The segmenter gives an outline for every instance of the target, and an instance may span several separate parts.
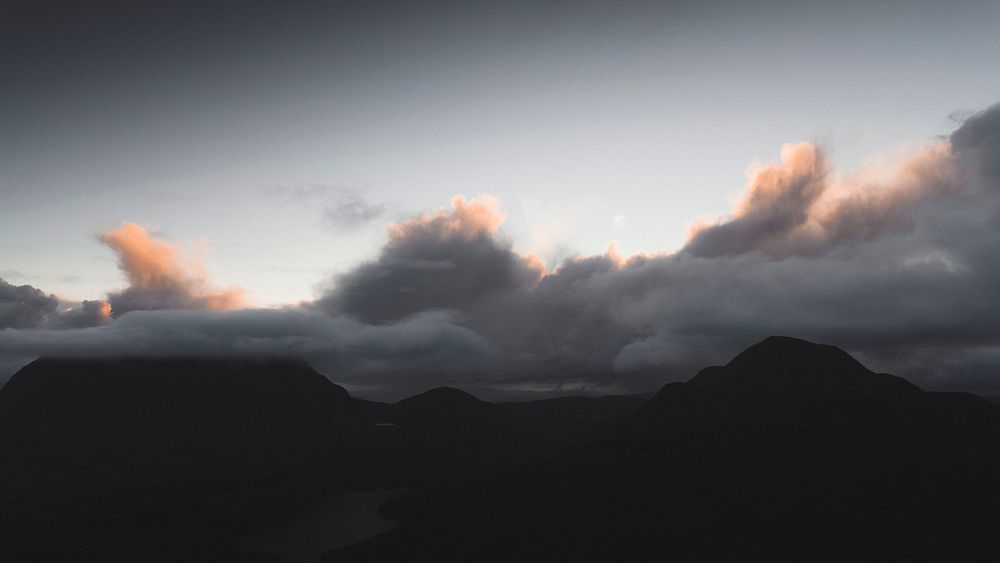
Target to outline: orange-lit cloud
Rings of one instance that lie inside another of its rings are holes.
[[[152,237],[147,230],[137,224],[125,222],[119,229],[105,231],[98,239],[117,253],[119,266],[129,282],[129,287],[122,291],[108,294],[113,314],[118,316],[132,310],[179,309],[205,309],[218,310],[233,309],[242,305],[244,300],[244,290],[238,286],[221,289],[210,287],[202,265],[198,260],[183,261],[180,248],[166,241]]]
[[[690,229],[685,250],[699,256],[736,255],[758,250],[776,259],[796,255],[820,255],[843,243],[875,239],[889,233],[905,231],[912,227],[914,213],[921,204],[957,190],[961,183],[948,142],[941,142],[929,146],[913,154],[896,158],[887,164],[873,165],[842,178],[835,175],[820,148],[808,142],[782,146],[780,163],[752,166],[748,174],[748,184],[732,213],[721,221],[698,220]]]
[[[476,198],[467,201],[463,195],[456,195],[451,200],[452,209],[441,209],[432,214],[425,214],[389,227],[390,243],[423,234],[430,234],[442,238],[460,238],[471,239],[483,235],[494,235],[507,216],[501,211],[498,199],[492,195],[482,194]]]

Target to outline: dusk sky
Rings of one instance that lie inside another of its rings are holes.
[[[635,391],[682,379],[769,334],[789,334],[844,346],[873,366],[930,387],[1000,390],[1000,130],[1000,2],[806,2],[512,2],[508,3],[4,2],[0,38],[0,379],[39,355],[291,355],[356,391],[391,395],[439,382],[520,392],[531,390]]]

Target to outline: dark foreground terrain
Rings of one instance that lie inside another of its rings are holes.
[[[705,368],[687,383],[668,384],[654,396],[580,397],[492,405],[456,389],[439,388],[391,405],[356,399],[306,365],[286,362],[179,360],[38,360],[19,371],[0,392],[0,561],[281,561],[275,554],[249,552],[242,538],[278,529],[306,507],[349,491],[409,491],[382,504],[378,513],[399,523],[394,530],[321,554],[322,561],[458,560],[836,559],[991,560],[1000,552],[1000,407],[970,394],[924,392],[898,377],[871,372],[840,349],[774,336],[742,352],[725,366]]]

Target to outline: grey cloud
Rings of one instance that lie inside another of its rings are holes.
[[[109,321],[110,306],[104,301],[85,301],[79,304],[69,304],[61,302],[55,295],[46,293],[39,289],[29,285],[15,286],[0,278],[0,329],[33,329],[37,328],[58,329],[80,328],[104,325]]]
[[[422,314],[392,325],[373,326],[302,309],[277,310],[201,311],[136,311],[123,316],[108,326],[73,330],[0,330],[0,356],[7,365],[22,365],[34,357],[115,357],[292,358],[305,360],[336,380],[348,383],[366,381],[371,373],[448,374],[453,377],[468,370],[482,371],[484,363],[493,361],[491,345],[474,332],[457,324],[449,314],[440,312]],[[396,380],[395,386],[420,388],[424,382]]]
[[[30,285],[15,286],[0,278],[0,329],[7,328],[33,328],[41,325],[47,316],[56,312],[59,304],[58,298],[54,295],[48,294]]]
[[[297,186],[287,186],[264,188],[263,193],[268,196],[297,201],[317,201],[326,202],[323,208],[322,220],[325,225],[335,230],[342,231],[352,230],[384,215],[387,207],[383,204],[369,202],[361,190],[351,188],[330,186],[319,184],[308,184]]]
[[[489,294],[521,290],[536,282],[540,274],[538,266],[512,252],[509,245],[494,238],[495,230],[503,219],[492,202],[455,198],[452,210],[421,216],[393,227],[388,242],[376,260],[366,263],[336,279],[334,288],[316,304],[319,308],[331,313],[348,315],[372,323],[382,323],[401,319],[421,311],[439,309],[463,309]]]
[[[383,215],[386,210],[385,205],[369,203],[357,190],[338,189],[335,202],[326,207],[323,212],[323,219],[325,224],[337,230],[349,230],[365,224]]]
[[[814,207],[828,197],[831,179],[824,165],[813,162],[793,174],[776,172],[776,193],[761,191],[740,210],[753,218],[730,228],[753,242],[751,251],[698,253],[689,248],[677,254],[621,258],[613,254],[572,259],[545,276],[535,260],[518,254],[497,235],[503,216],[492,199],[454,200],[452,209],[424,215],[394,226],[379,256],[334,280],[335,285],[308,310],[208,312],[130,312],[108,327],[66,331],[9,329],[0,333],[0,357],[9,362],[34,355],[139,354],[273,354],[306,359],[339,381],[370,390],[412,388],[445,383],[511,389],[637,391],[688,378],[703,365],[723,362],[742,348],[771,334],[786,334],[838,345],[858,355],[875,370],[894,372],[930,388],[1000,392],[1000,206],[1000,174],[990,166],[1000,128],[997,107],[970,117],[944,146],[937,144],[895,169],[877,189],[840,193],[819,213]],[[819,237],[801,228],[812,221],[824,227]],[[722,248],[741,248],[724,235]]]
[[[74,329],[103,326],[111,323],[111,305],[108,301],[94,300],[85,300],[77,305],[65,309],[49,317],[44,324],[44,328],[57,329]]]
[[[991,187],[1000,189],[997,181],[1000,177],[1000,103],[982,112],[974,114],[961,125],[950,137],[951,144],[959,154],[970,155],[977,163],[980,171],[985,179],[994,181]]]
[[[972,116],[962,127],[981,132],[949,147],[938,143],[897,163],[882,183],[863,175],[847,186],[835,184],[819,150],[807,144],[786,159],[800,162],[759,175],[741,216],[677,255],[621,259],[610,255],[571,260],[536,283],[502,283],[522,263],[486,229],[471,237],[455,239],[443,225],[446,214],[417,221],[398,229],[378,259],[339,278],[337,287],[321,302],[329,312],[353,314],[369,322],[397,318],[423,310],[454,309],[462,325],[476,331],[496,348],[498,363],[488,366],[493,381],[587,384],[636,389],[687,377],[704,364],[722,361],[741,348],[769,334],[789,334],[837,344],[872,359],[877,369],[901,369],[921,384],[954,388],[990,380],[985,359],[945,377],[942,370],[917,369],[904,353],[949,348],[954,365],[1000,343],[1000,257],[1000,215],[996,193],[976,187],[967,170],[992,148],[993,110]],[[818,233],[801,230],[811,220],[822,228]]]

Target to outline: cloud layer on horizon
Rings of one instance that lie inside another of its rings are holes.
[[[437,384],[614,391],[645,390],[669,381],[686,379],[702,366],[723,361],[742,348],[770,334],[785,334],[843,346],[877,369],[895,372],[925,386],[993,392],[1000,390],[1000,152],[1000,104],[969,117],[949,138],[883,164],[839,176],[818,148],[810,144],[785,145],[780,162],[752,167],[744,194],[728,217],[695,225],[687,245],[679,253],[623,258],[611,251],[604,255],[572,258],[547,274],[536,258],[517,253],[499,231],[504,217],[495,198],[453,199],[451,207],[395,224],[378,256],[335,278],[317,301],[303,307],[272,310],[216,311],[238,306],[238,290],[214,290],[201,275],[181,267],[174,248],[132,224],[101,238],[116,251],[131,286],[108,297],[117,320],[105,327],[57,330],[41,321],[45,314],[0,302],[0,323],[0,361],[12,366],[40,355],[264,355],[306,359],[337,381],[371,389],[418,390]],[[50,307],[44,293],[27,291],[25,302],[40,310]]]

